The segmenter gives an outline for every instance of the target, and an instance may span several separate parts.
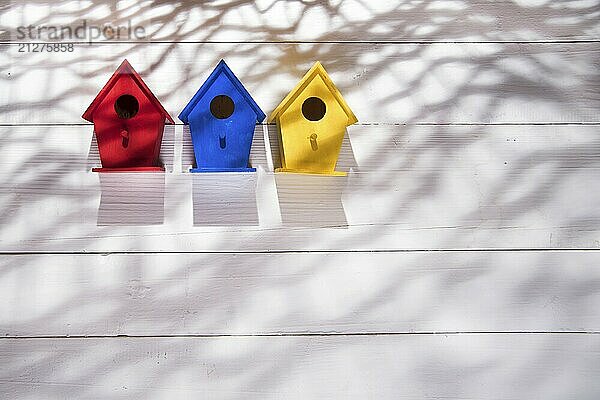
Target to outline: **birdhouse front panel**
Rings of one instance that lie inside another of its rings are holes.
[[[256,113],[240,91],[236,88],[225,74],[221,73],[196,104],[190,113],[188,119],[193,142],[197,168],[193,171],[202,172],[206,171],[247,170],[253,170],[248,168],[249,156],[257,117]]]
[[[119,79],[94,112],[94,128],[102,161],[103,168],[141,168],[158,166],[160,149],[165,119],[164,115],[146,95],[131,76],[124,74]]]
[[[281,131],[282,163],[285,169],[303,172],[333,173],[341,147],[347,124],[348,118],[345,112],[320,75],[317,75],[279,117],[279,126]]]
[[[166,122],[173,124],[173,120],[128,61],[124,60],[95,98],[82,116],[86,120],[94,123],[94,130],[97,140],[102,167],[91,169],[97,172],[107,172],[164,171],[159,162],[159,156],[164,126]]]

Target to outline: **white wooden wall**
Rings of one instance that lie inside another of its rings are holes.
[[[598,399],[600,393],[600,0],[274,1],[61,1],[1,2],[0,17],[0,398],[15,399],[517,399]],[[185,172],[194,159],[187,128],[180,124],[166,128],[161,154],[167,173],[98,175],[89,171],[100,162],[92,127],[79,117],[103,84],[125,56],[175,117],[221,58],[225,59],[268,114],[316,60],[321,60],[361,121],[348,129],[338,165],[349,177],[274,175],[279,159],[275,126],[257,125],[251,158],[257,174],[193,175]],[[84,19],[90,24],[132,24],[145,27],[148,38],[138,41],[75,43],[73,53],[20,53],[14,36],[17,26],[74,24]]]

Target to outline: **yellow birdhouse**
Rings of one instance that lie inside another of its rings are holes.
[[[345,133],[346,127],[358,122],[356,117],[343,98],[320,62],[316,62],[299,83],[285,98],[277,107],[269,117],[268,122],[276,121],[279,130],[280,150],[282,167],[275,170],[279,172],[287,172],[332,175],[345,175],[344,172],[334,171]]]

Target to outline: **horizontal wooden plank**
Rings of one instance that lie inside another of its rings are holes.
[[[123,59],[128,58],[174,117],[178,115],[220,59],[224,57],[266,113],[271,112],[316,60],[321,60],[362,123],[543,123],[600,122],[600,49],[597,43],[547,44],[369,44],[359,43],[337,44],[260,44],[144,43],[110,44],[76,45],[72,53],[19,53],[19,45],[0,45],[0,50],[6,55],[0,62],[3,89],[0,93],[0,124],[43,123],[81,123],[83,112]]]
[[[594,399],[600,391],[600,335],[447,335],[409,336],[327,337],[295,337],[100,339],[0,340],[0,396],[11,399],[69,398],[104,399],[240,399],[416,399],[481,399],[510,400],[523,398],[564,399]]]
[[[597,20],[598,0],[574,3],[554,1],[544,2],[527,0],[521,1],[441,0],[433,2],[407,2],[399,0],[368,2],[353,0],[332,3],[328,1],[294,2],[196,2],[187,0],[172,4],[153,1],[143,4],[111,5],[100,3],[83,6],[69,1],[39,2],[34,5],[17,2],[6,3],[0,18],[0,40],[48,40],[51,30],[38,31],[37,27],[67,26],[74,30],[86,21],[86,27],[113,27],[115,38],[112,33],[89,32],[81,28],[74,40],[118,40],[205,41],[322,41],[484,41],[591,40],[600,38]],[[131,36],[123,29],[132,26]],[[31,35],[26,28],[33,25]],[[69,35],[65,29],[62,35]]]
[[[0,258],[0,336],[116,336],[270,334],[441,332],[600,331],[600,251],[559,252],[458,252],[267,254],[148,254],[107,255],[15,255]]]
[[[97,174],[90,171],[99,161],[91,126],[35,127],[1,127],[0,132],[0,251],[211,251],[425,249],[482,248],[590,248],[599,246],[599,194],[595,190],[600,160],[599,126],[356,126],[350,128],[340,157],[339,170],[351,171],[348,177],[330,177],[272,174],[273,167],[278,165],[275,127],[258,127],[252,151],[252,164],[260,170],[257,174],[184,174],[193,161],[188,133],[180,126],[167,128],[161,154],[169,172],[165,174]]]

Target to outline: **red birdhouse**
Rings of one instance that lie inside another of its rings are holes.
[[[93,123],[102,164],[102,168],[93,168],[94,172],[140,172],[165,171],[159,163],[159,155],[165,123],[174,124],[173,120],[128,61],[124,60],[84,113],[83,118]]]

